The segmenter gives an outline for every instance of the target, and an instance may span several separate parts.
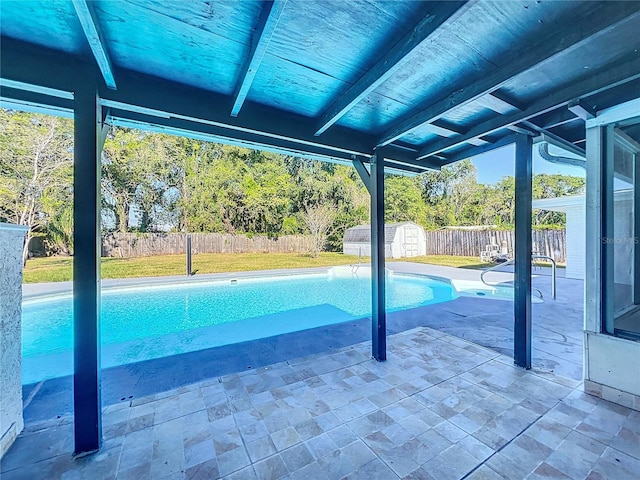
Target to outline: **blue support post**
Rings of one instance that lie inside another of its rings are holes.
[[[191,277],[192,273],[192,258],[191,239],[191,235],[187,233],[186,238],[186,275]]]
[[[384,201],[384,158],[375,154],[371,160],[370,169],[371,221],[371,270],[372,292],[372,355],[378,361],[386,361],[386,315],[385,292],[385,233],[384,212],[385,208]]]
[[[531,369],[531,336],[532,320],[531,297],[531,275],[532,231],[531,223],[532,215],[532,137],[522,134],[517,134],[515,144],[516,148],[515,163],[515,274],[514,285],[515,289],[514,298],[514,358],[515,364],[526,369]]]
[[[101,110],[95,89],[84,88],[75,92],[74,119],[74,247],[73,270],[74,386],[74,422],[75,456],[96,452],[101,446],[101,429],[100,328],[100,180]]]

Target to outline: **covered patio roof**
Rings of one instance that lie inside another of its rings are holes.
[[[531,368],[531,211],[532,141],[541,139],[584,157],[585,123],[601,110],[635,98],[640,90],[640,2],[447,1],[301,0],[248,1],[80,0],[3,0],[0,4],[0,106],[74,116],[74,362],[75,451],[78,455],[98,450],[101,442],[100,366],[100,248],[100,150],[110,123],[276,151],[308,158],[353,163],[371,195],[372,267],[372,350],[375,360],[386,360],[384,245],[384,172],[420,173],[509,144],[516,143],[514,357],[516,365]]]
[[[359,157],[366,162],[375,152],[383,153],[387,166],[415,173],[440,166],[511,142],[513,132],[527,133],[554,142],[578,154],[584,154],[584,121],[596,111],[629,99],[640,91],[640,2],[590,2],[473,1],[465,2],[309,0],[167,2],[160,0],[84,1],[3,1],[0,8],[2,104],[71,114],[74,91],[94,82],[113,123],[238,143],[316,158],[349,161]]]

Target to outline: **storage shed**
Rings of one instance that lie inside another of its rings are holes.
[[[412,222],[403,222],[385,225],[385,258],[395,258],[412,257],[426,255],[426,238],[424,230],[422,227]],[[359,225],[346,230],[343,241],[343,254],[354,255],[371,256],[371,229],[370,225]]]

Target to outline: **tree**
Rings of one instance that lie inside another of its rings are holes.
[[[385,221],[390,222],[396,222],[411,221],[415,223],[422,224],[426,223],[426,215],[427,211],[426,206],[421,197],[420,184],[416,179],[402,176],[392,175],[388,175],[385,179]]]
[[[571,195],[579,195],[584,194],[586,183],[585,179],[581,177],[557,174],[539,174],[534,177],[532,186],[534,199],[549,198],[553,198]],[[563,225],[567,222],[565,213],[542,210],[535,210],[533,219],[534,225]]]
[[[73,255],[73,238],[74,228],[73,201],[63,201],[58,203],[57,209],[52,209],[53,213],[50,218],[47,226],[46,247],[47,252],[66,255]]]
[[[321,205],[329,205],[333,208],[335,213],[332,225],[328,231],[325,242],[325,249],[332,251],[342,251],[343,236],[346,229],[352,226],[367,222],[369,214],[369,194],[353,167],[291,157],[285,157],[285,164],[294,184],[292,191],[291,217],[299,219],[298,224],[304,225],[303,214],[307,209]]]
[[[307,207],[302,215],[304,222],[308,229],[314,240],[314,258],[317,257],[320,251],[324,250],[325,245],[328,232],[332,224],[336,214],[335,210],[329,206],[325,205],[316,205],[318,206]]]
[[[428,228],[436,228],[449,225],[461,225],[468,224],[469,220],[463,217],[468,195],[475,191],[477,173],[475,166],[468,159],[444,167],[439,171],[432,171],[422,174],[418,178],[422,188],[422,195],[427,208],[427,217],[423,224]]]
[[[171,163],[166,147],[166,135],[148,133],[126,128],[113,127],[110,132],[103,148],[101,185],[104,199],[103,206],[113,215],[116,231],[127,232],[131,224],[136,224],[141,231],[153,231],[159,224],[155,210],[161,203],[165,193],[170,186],[169,182]],[[133,218],[134,212],[137,212],[137,219]]]
[[[28,227],[23,253],[23,261],[27,259],[29,241],[37,231],[45,232],[50,221],[62,205],[72,204],[73,166],[73,126],[70,120],[50,116],[0,109],[0,219]]]

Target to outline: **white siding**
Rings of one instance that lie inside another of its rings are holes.
[[[607,335],[586,332],[585,339],[585,345],[587,364],[585,371],[585,379],[614,388],[640,397],[640,377],[634,359],[640,358],[640,342],[635,342]]]
[[[363,257],[371,257],[371,247],[370,243],[358,243],[355,242],[351,243],[343,243],[343,254],[348,255],[360,255]],[[385,258],[397,258],[395,257],[391,257],[392,250],[391,249],[391,245],[387,244],[385,246]]]
[[[395,236],[390,246],[391,252],[391,258],[400,258],[404,256],[404,250],[402,242],[402,238],[404,237],[404,226],[396,230]]]
[[[406,222],[401,224],[391,224],[397,226],[393,239],[387,238],[387,243],[385,246],[385,258],[399,258],[426,255],[426,236],[423,228],[416,224],[410,222]],[[369,242],[353,241],[343,241],[343,253],[350,255],[358,255],[359,253],[363,256],[369,257],[371,253],[371,246]],[[351,235],[351,239],[358,238]],[[386,233],[390,236],[389,232]]]
[[[585,205],[580,205],[567,207],[566,212],[567,221],[566,226],[566,277],[583,280],[585,269],[585,239],[586,235],[585,212]]]
[[[426,237],[424,231],[420,226],[413,224],[406,224],[399,229],[394,242],[398,242],[401,252],[399,256],[393,258],[408,257],[412,257],[426,255]]]

